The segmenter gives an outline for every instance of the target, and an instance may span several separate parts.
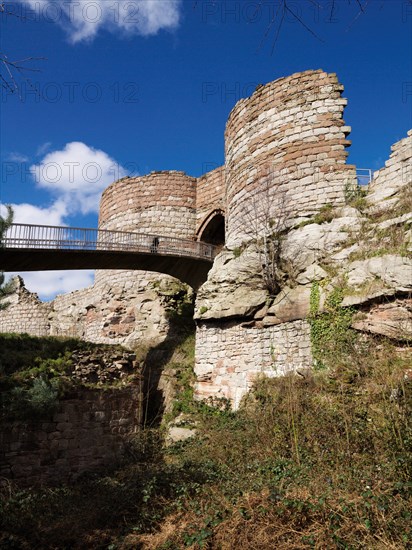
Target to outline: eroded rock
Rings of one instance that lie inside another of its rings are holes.
[[[390,303],[374,305],[367,313],[360,312],[355,318],[352,325],[355,329],[381,335],[398,340],[412,340],[412,298],[406,299],[398,299]]]
[[[258,253],[251,246],[237,257],[233,253],[228,251],[222,252],[215,262],[207,281],[199,290],[196,303],[195,319],[202,320],[242,317],[250,317],[265,304],[268,294],[264,286],[261,274],[262,269],[261,260]]]

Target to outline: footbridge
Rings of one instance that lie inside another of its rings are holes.
[[[206,279],[219,247],[199,241],[132,232],[25,224],[12,224],[3,237],[0,250],[0,271],[28,271],[90,269],[119,269],[152,271],[171,275],[190,285],[196,290]]]

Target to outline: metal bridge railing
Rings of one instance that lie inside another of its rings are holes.
[[[356,175],[358,183],[358,185],[362,186],[369,185],[372,179],[372,170],[368,168],[357,168],[356,171]]]
[[[23,224],[11,224],[1,242],[2,248],[47,249],[58,250],[101,251],[149,253],[163,255],[190,257],[213,260],[218,251],[218,247],[202,242],[157,235],[150,235],[141,233],[95,229]]]

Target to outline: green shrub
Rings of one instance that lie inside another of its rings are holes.
[[[59,388],[58,381],[54,380],[49,381],[43,377],[39,377],[34,380],[32,385],[27,392],[26,396],[26,400],[29,407],[33,412],[41,415],[49,413],[54,410],[58,402]]]

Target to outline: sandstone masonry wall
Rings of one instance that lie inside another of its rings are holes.
[[[139,386],[124,389],[104,391],[79,390],[76,395],[62,401],[53,417],[48,420],[25,422],[4,423],[0,432],[0,476],[26,486],[42,484],[60,484],[76,478],[82,473],[113,465],[122,455],[125,439],[140,429],[142,405]]]
[[[225,167],[223,166],[201,176],[201,177],[197,179],[196,214],[196,234],[197,234],[202,224],[211,212],[215,210],[222,210],[224,213],[226,209],[225,198]]]
[[[147,234],[183,238],[194,238],[195,233],[196,203],[196,178],[188,176],[183,172],[170,171],[168,172],[155,172],[143,177],[122,179],[109,186],[103,193],[100,206],[99,223],[99,228],[104,229],[143,232]]]
[[[257,204],[271,203],[271,216],[285,215],[289,218],[296,218],[312,215],[326,203],[343,204],[345,183],[356,179],[356,168],[345,164],[347,153],[345,149],[351,143],[345,138],[351,129],[343,123],[342,114],[347,100],[341,97],[343,88],[334,73],[328,74],[320,70],[300,73],[274,81],[258,89],[250,98],[239,101],[230,114],[225,133],[227,211],[227,245],[232,246],[251,237],[245,225],[249,217],[256,217],[253,207]]]
[[[237,321],[222,323],[206,323],[198,325],[196,335],[196,358],[195,373],[197,377],[197,382],[195,387],[196,395],[199,399],[215,396],[231,399],[235,408],[238,407],[242,398],[252,386],[257,377],[261,375],[272,377],[298,369],[310,368],[311,364],[310,328],[306,321],[296,321],[270,327],[248,326]]]
[[[16,286],[15,293],[7,297],[6,302],[10,302],[7,309],[0,311],[0,332],[7,333],[25,333],[37,336],[44,336],[50,333],[50,328],[49,317],[52,307],[49,303],[43,303],[35,293],[30,293],[24,286],[24,282],[21,277],[16,277],[15,282]]]
[[[51,316],[51,335],[57,335],[74,334],[82,339],[96,343],[113,344],[121,344],[131,348],[136,344],[143,345],[147,342],[157,343],[165,339],[169,329],[169,325],[165,309],[153,287],[154,283],[158,284],[159,280],[166,281],[174,281],[171,277],[150,272],[139,271],[107,270],[98,270],[95,276],[95,283],[92,287],[82,290],[59,296],[53,302],[53,312]]]
[[[100,270],[95,273],[95,282],[93,286],[56,297],[52,302],[44,303],[39,300],[36,294],[30,293],[24,286],[23,280],[19,278],[16,293],[9,297],[10,307],[0,313],[0,332],[27,333],[34,336],[62,336],[77,337],[94,343],[111,344],[121,344],[132,349],[136,345],[157,344],[166,338],[170,328],[165,305],[155,289],[160,285],[179,285],[174,278],[145,271]]]
[[[226,212],[226,244],[231,248],[262,234],[268,228],[257,219],[267,207],[270,220],[285,216],[289,221],[306,220],[326,204],[344,205],[346,184],[356,185],[356,168],[346,164],[349,128],[344,122],[343,113],[347,100],[341,97],[343,89],[335,74],[318,70],[294,74],[259,87],[251,97],[238,102],[229,116],[225,134],[225,165],[196,179],[176,171],[156,172],[144,177],[123,179],[110,185],[102,195],[99,225],[102,229],[126,230],[194,239],[206,217],[217,208]],[[216,264],[215,282],[202,298],[208,317],[200,318],[196,344],[197,396],[220,395],[234,400],[236,406],[258,373],[271,374],[311,365],[309,331],[306,321],[287,316],[280,325],[261,326],[259,317],[251,320],[251,311],[267,304],[266,291],[259,286],[253,289],[250,265],[245,265],[241,272],[222,273],[225,265]],[[160,341],[167,336],[168,326],[165,310],[151,283],[166,278],[157,274],[133,271],[99,271],[93,287],[57,298],[52,305],[42,304],[36,299],[23,296],[6,311],[0,313],[0,330],[26,331],[31,333],[74,334],[94,342],[131,344],[147,339]],[[296,229],[289,234],[290,259],[295,262],[298,249],[301,262],[309,271],[307,285],[321,267],[310,265],[347,239],[346,227],[358,225],[358,215],[347,208],[346,220],[334,220],[320,227],[315,224],[302,228],[299,236]],[[391,156],[384,168],[375,173],[366,201],[387,209],[393,195],[412,179],[412,130],[407,137],[393,146]],[[295,302],[282,304],[283,311],[307,305],[307,288],[304,297],[297,293]],[[338,262],[346,261],[352,252],[346,252]],[[251,322],[252,327],[244,324],[247,317]],[[327,236],[325,227],[334,228]]]
[[[385,197],[389,197],[402,187],[406,185],[412,185],[412,130],[409,130],[405,138],[392,145],[389,159],[385,162],[385,166],[374,173],[373,178],[369,186],[370,192],[380,200]]]

